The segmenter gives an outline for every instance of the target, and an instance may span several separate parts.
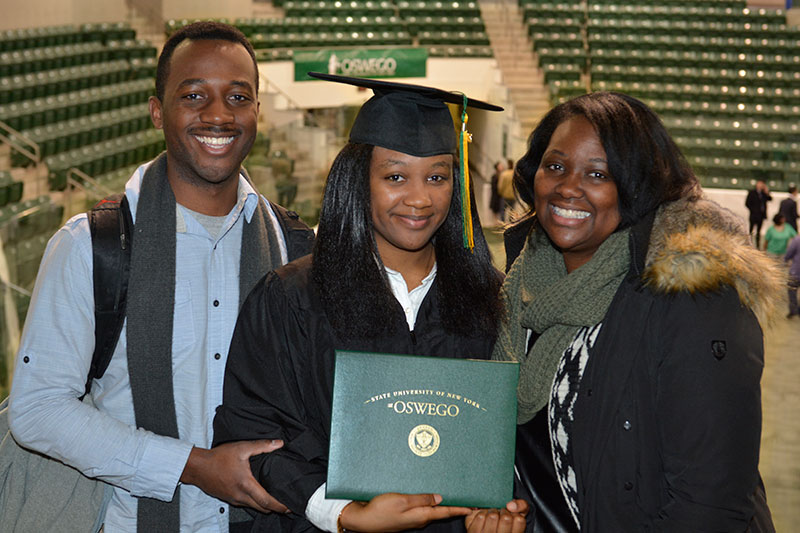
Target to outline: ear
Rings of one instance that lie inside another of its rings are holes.
[[[156,129],[162,129],[163,125],[162,112],[162,104],[159,99],[155,96],[149,96],[149,109],[151,120],[153,124]]]

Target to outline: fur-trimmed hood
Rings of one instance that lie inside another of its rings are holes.
[[[753,247],[744,220],[707,198],[696,199],[682,199],[662,206],[656,215],[651,233],[643,277],[646,284],[656,292],[671,293],[685,291],[696,293],[713,291],[724,285],[734,286],[742,303],[753,311],[764,328],[774,317],[785,292],[787,277],[785,270],[778,261]]]

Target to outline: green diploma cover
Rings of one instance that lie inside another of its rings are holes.
[[[519,368],[517,363],[336,351],[329,461],[326,492],[328,498],[366,500],[385,492],[442,494],[444,505],[502,508],[512,499],[516,426],[517,385]]]

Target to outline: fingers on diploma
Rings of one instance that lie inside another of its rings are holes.
[[[442,502],[442,496],[438,494],[413,494],[411,495],[405,495],[406,503],[408,509],[417,508],[423,508],[426,512],[431,520],[437,520],[457,516],[467,516],[472,510],[465,507],[443,506],[438,505]]]
[[[529,510],[529,505],[527,501],[523,499],[516,499],[509,502],[506,506],[506,510],[512,513],[518,513],[522,515],[522,516],[526,516]]]
[[[475,511],[466,518],[465,523],[469,533],[523,533],[525,530],[526,522],[523,514],[510,512],[506,509],[483,509]]]
[[[407,508],[430,506],[435,506],[441,503],[442,499],[441,495],[435,494],[410,494],[406,495],[397,495],[400,496],[404,496],[405,503]]]

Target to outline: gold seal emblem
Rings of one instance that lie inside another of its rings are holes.
[[[440,438],[436,429],[429,425],[422,424],[413,428],[408,437],[408,443],[409,447],[414,454],[421,457],[427,457],[432,455],[438,450],[440,442]]]

